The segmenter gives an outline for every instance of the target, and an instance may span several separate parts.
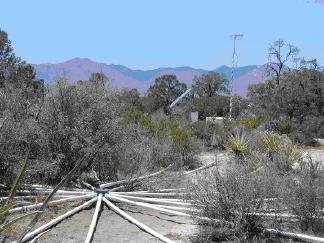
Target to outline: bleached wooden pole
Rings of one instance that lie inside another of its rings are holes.
[[[15,196],[14,199],[17,200],[32,199],[36,197],[37,196]],[[10,197],[0,197],[0,201],[5,200],[6,200]]]
[[[141,207],[153,209],[157,211],[168,213],[174,215],[187,217],[191,217],[191,215],[186,213],[180,212],[174,210],[164,209],[166,208],[161,208],[157,206],[146,203],[141,202],[137,202],[115,196],[110,195],[106,195],[106,197],[114,201],[117,201],[127,203],[133,205],[139,206]]]
[[[205,221],[212,221],[215,223],[219,223],[223,224],[232,225],[232,223],[222,220],[217,219],[213,219],[205,217],[195,216],[185,213],[173,210],[168,209],[147,203],[139,202],[132,201],[125,198],[117,197],[119,196],[106,195],[106,197],[114,201],[122,202],[127,203],[133,205],[140,206],[140,207],[153,209],[157,211],[168,213],[172,215],[175,215],[180,216],[193,218]]]
[[[119,186],[114,188],[113,188],[108,191],[112,192],[115,192],[125,188],[125,186]]]
[[[166,168],[154,173],[148,175],[137,177],[139,178],[127,179],[114,182],[112,182],[100,185],[100,188],[106,188],[113,187],[118,185],[122,185],[139,181],[153,177],[157,176],[163,173],[167,170],[173,165],[171,164]]]
[[[171,189],[160,189],[152,190],[132,191],[133,192],[148,193],[167,192],[165,193],[169,192],[182,191],[186,189],[184,188],[175,188]]]
[[[281,231],[274,229],[265,229],[264,231],[268,233],[274,234],[287,237],[294,239],[296,239],[304,241],[320,243],[324,243],[324,238],[320,237],[312,236],[307,235],[298,233],[293,233],[282,231]]]
[[[25,188],[27,189],[36,190],[40,191],[38,190],[51,190],[54,188],[49,186],[44,186],[30,185],[26,185]],[[86,192],[90,191],[88,189],[72,188],[63,188],[60,190],[65,191],[77,191]]]
[[[185,202],[179,200],[175,201],[171,200],[168,200],[164,198],[150,198],[140,197],[124,195],[118,195],[118,197],[120,197],[136,201],[146,202],[155,203],[159,203],[173,205],[190,206],[193,204]]]
[[[31,195],[35,195],[42,194],[46,195],[51,193],[51,191],[50,189],[46,189],[44,190],[21,190],[17,191],[17,194]],[[87,191],[72,191],[58,190],[56,193],[56,195],[79,195],[86,194],[91,192],[93,192],[89,190]]]
[[[254,215],[259,216],[273,218],[279,218],[292,219],[296,219],[301,218],[297,215],[296,215],[288,213],[260,213],[254,212],[256,213],[249,213],[250,215]],[[323,219],[324,219],[324,216],[318,218]],[[314,215],[313,217],[315,217]]]
[[[75,208],[56,218],[52,220],[46,224],[27,234],[23,237],[22,242],[25,242],[30,240],[42,232],[50,228],[70,216],[86,208],[96,201],[97,199],[97,197],[96,197]],[[18,242],[13,242],[16,243]]]
[[[183,207],[173,206],[165,205],[157,204],[153,204],[156,206],[160,208],[171,209],[171,210],[182,211],[198,211],[198,209],[187,208]]]
[[[186,195],[183,193],[155,193],[133,192],[113,192],[110,194],[115,195],[132,195],[136,196],[151,197],[155,197],[159,196],[164,197],[170,197]]]
[[[95,210],[89,230],[86,238],[85,243],[90,243],[93,237],[94,232],[98,219],[99,212],[101,208],[102,198],[103,198],[103,194],[99,194],[98,198],[97,196],[97,201]]]
[[[147,226],[141,223],[120,209],[108,200],[105,198],[103,198],[104,202],[106,203],[109,208],[119,215],[135,225],[142,230],[147,233],[157,238],[163,242],[168,243],[175,243],[175,242],[162,235],[157,232],[153,230]]]
[[[51,206],[59,204],[64,202],[68,202],[73,201],[85,199],[90,199],[96,196],[97,195],[93,193],[91,194],[90,194],[78,196],[71,197],[57,200],[51,201],[48,204],[48,206]],[[31,205],[14,208],[10,210],[9,209],[9,213],[13,213],[22,212],[30,210],[37,209],[41,207],[43,203],[39,203],[37,204]]]
[[[214,166],[218,163],[214,162],[212,163],[211,163],[207,165],[205,165],[193,170],[184,172],[184,175],[187,175],[198,172],[202,170],[204,170]]]
[[[14,199],[17,200],[28,200],[33,199],[37,197],[37,195],[32,195],[34,196],[15,196]],[[54,198],[62,198],[71,197],[70,195],[55,195]],[[0,197],[0,201],[5,200],[6,200],[10,197]]]

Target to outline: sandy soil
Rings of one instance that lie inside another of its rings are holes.
[[[133,217],[165,236],[178,243],[190,242],[190,237],[197,232],[197,227],[190,218],[181,217],[168,215],[151,210],[131,206],[122,204],[117,205],[126,211]],[[92,242],[112,242],[117,243],[128,242],[133,243],[160,242],[156,238],[142,231],[134,225],[125,220],[110,210],[104,205],[102,209],[94,237]],[[38,240],[38,242],[55,243],[63,242],[65,243],[84,242],[92,219],[94,207],[88,209],[74,215],[68,219],[63,221],[51,229]],[[217,161],[217,169],[222,170],[226,164],[230,161],[228,152],[203,152],[198,158],[201,164],[205,165]],[[61,214],[72,208],[72,206],[66,207],[53,208],[45,216],[42,221],[38,223],[38,227]],[[324,150],[313,150],[306,150],[314,160],[319,160],[324,162]],[[23,229],[27,221],[19,224],[18,228],[12,230],[10,239],[5,242],[11,242],[18,234],[21,229]]]
[[[133,217],[165,236],[177,242],[189,242],[189,236],[196,231],[196,227],[191,220],[187,218],[170,216],[165,214],[162,214],[152,210],[141,209],[118,204],[119,206],[129,213]],[[97,226],[93,242],[113,242],[117,243],[128,242],[149,242],[160,242],[152,236],[142,231],[134,225],[125,220],[110,210],[105,206],[103,206]],[[85,240],[91,221],[94,210],[92,207],[91,209],[83,211],[62,222],[53,228],[40,239],[40,242],[56,243],[63,242],[67,243],[82,242]]]
[[[148,226],[154,230],[174,241],[179,243],[190,242],[189,237],[196,232],[197,227],[190,218],[168,215],[164,213],[159,213],[154,210],[144,209],[123,204],[115,204],[134,218]],[[125,220],[116,214],[103,204],[93,240],[92,242],[107,242],[122,243],[131,242],[129,243],[160,242],[156,238],[142,231],[134,225]],[[67,243],[84,242],[87,235],[94,211],[94,204],[93,206],[74,215],[53,227],[45,234],[41,236],[37,242],[56,243]],[[48,222],[53,218],[58,216],[73,208],[70,206],[63,208],[51,208],[50,212],[46,213],[40,222],[36,226],[36,228]],[[19,227],[13,228],[9,238],[4,242],[12,242],[21,233],[21,229],[25,228],[28,222],[26,219],[25,222],[20,223]]]
[[[313,160],[314,161],[318,161],[322,162],[322,163],[324,167],[324,149],[307,149],[305,152],[309,154]]]

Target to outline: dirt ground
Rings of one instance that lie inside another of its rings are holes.
[[[142,223],[146,225],[172,240],[179,243],[190,242],[190,236],[194,235],[197,231],[197,227],[190,218],[176,216],[172,216],[152,210],[135,207],[123,204],[118,204],[118,206]],[[100,216],[93,240],[94,243],[98,242],[131,243],[142,243],[161,242],[152,236],[142,231],[134,225],[125,220],[110,210],[103,204]],[[58,243],[62,242],[67,243],[84,242],[91,222],[94,209],[94,204],[93,207],[76,214],[58,224],[41,237],[37,242],[54,243]],[[230,161],[230,155],[226,152],[211,152],[203,152],[198,158],[201,164],[205,165],[217,161],[217,169],[222,170],[224,166]],[[58,207],[52,208],[50,212],[43,217],[42,221],[38,223],[38,227],[70,209],[72,209],[72,205],[68,207]],[[308,149],[306,152],[315,160],[324,162],[324,150]],[[24,223],[20,223],[18,227],[13,228],[9,238],[6,242],[12,242],[14,239],[24,227],[28,221],[26,219]],[[1,243],[1,235],[0,240]]]
[[[179,243],[190,242],[189,237],[197,231],[196,226],[190,218],[168,215],[164,213],[160,213],[154,210],[140,208],[122,204],[115,204],[120,208],[139,221],[172,240]],[[149,234],[143,232],[138,228],[110,210],[104,203],[103,205],[96,229],[94,237],[92,242],[96,242],[133,243],[146,243],[161,242]],[[56,243],[69,243],[84,242],[87,235],[95,208],[95,202],[93,206],[74,215],[58,224],[39,238],[37,242]],[[53,208],[41,220],[36,227],[38,227],[71,209],[71,206],[66,208]],[[20,223],[19,227],[13,228],[9,238],[4,242],[12,242],[17,237],[28,221]]]
[[[322,163],[324,167],[324,149],[319,149],[313,148],[315,149],[306,149],[305,152],[310,155],[310,156],[313,160],[314,161],[318,161],[322,162]]]
[[[136,242],[160,242],[152,236],[142,231],[134,225],[125,220],[110,210],[105,206],[103,206],[97,226],[93,240],[93,242],[113,242],[117,243]],[[133,217],[165,236],[177,242],[189,242],[189,237],[195,230],[195,226],[191,220],[183,217],[174,217],[159,213],[155,211],[119,205],[129,213]],[[81,242],[85,241],[94,210],[92,207],[91,209],[83,211],[62,222],[52,229],[41,238],[39,242],[57,243],[62,242],[68,243]]]

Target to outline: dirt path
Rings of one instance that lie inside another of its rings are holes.
[[[171,216],[151,210],[142,209],[119,204],[118,207],[125,209],[125,211],[133,217],[165,236],[176,242],[180,243],[189,242],[189,237],[196,231],[196,227],[190,218]],[[161,242],[150,235],[145,233],[132,224],[122,218],[110,210],[105,206],[103,206],[94,236],[93,241],[98,243],[105,242],[124,243]],[[83,211],[63,221],[40,238],[39,242],[54,243],[69,243],[82,242],[85,240],[92,218],[94,207]],[[66,210],[60,210],[59,214]]]
[[[163,235],[178,243],[190,242],[190,237],[197,232],[197,227],[190,218],[172,216],[157,212],[153,210],[144,209],[123,204],[118,205],[135,218]],[[93,242],[135,243],[151,243],[160,241],[150,235],[145,233],[104,206],[103,207],[93,240]],[[94,208],[91,208],[73,216],[59,224],[43,236],[40,242],[56,243],[63,242],[68,243],[83,242],[86,237],[93,214]],[[221,171],[230,160],[231,156],[228,152],[205,152],[200,154],[197,158],[202,165],[207,165],[216,161],[217,169]],[[315,160],[324,162],[324,150],[308,150],[307,153]]]
[[[306,150],[306,154],[307,152],[313,160],[313,161],[317,161],[322,162],[323,167],[324,165],[324,150],[322,149],[310,149]]]
[[[133,217],[161,234],[178,243],[190,242],[190,237],[197,232],[197,225],[189,218],[169,215],[152,210],[135,207],[123,204],[118,204],[119,207],[124,210]],[[148,234],[142,231],[134,225],[125,220],[110,210],[103,204],[102,210],[100,216],[93,240],[94,243],[98,242],[131,243],[151,243],[160,241]],[[38,242],[53,243],[67,243],[84,242],[91,222],[94,210],[94,205],[90,209],[84,210],[63,221],[52,228],[38,240]],[[217,160],[218,164],[222,164],[228,159],[228,155],[222,153],[216,154],[213,152],[206,152],[198,156],[199,161],[205,165],[212,163]],[[51,208],[50,213],[42,221],[37,224],[38,227],[71,209],[72,206],[61,206],[58,208]],[[28,222],[24,221],[17,230],[19,232],[20,228],[24,228],[24,225]],[[13,234],[12,238],[7,242],[11,242],[17,234]]]

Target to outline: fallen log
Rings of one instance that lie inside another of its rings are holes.
[[[30,240],[34,237],[46,230],[50,228],[70,216],[88,207],[92,204],[97,200],[97,197],[96,197],[75,208],[56,218],[52,220],[46,224],[40,227],[33,231],[28,233],[22,238],[22,242],[25,242]],[[16,243],[17,243],[17,241],[13,242]]]
[[[92,221],[90,225],[88,233],[86,238],[85,243],[90,243],[93,237],[94,232],[98,219],[99,212],[101,208],[102,198],[103,198],[103,194],[99,194],[98,198],[97,196],[97,201],[95,211],[93,216]]]
[[[103,198],[104,202],[106,203],[109,208],[119,215],[135,225],[142,230],[147,233],[157,238],[163,242],[168,243],[173,243],[175,242],[171,240],[164,236],[153,230],[147,226],[141,223],[120,209],[108,200],[105,198]]]

